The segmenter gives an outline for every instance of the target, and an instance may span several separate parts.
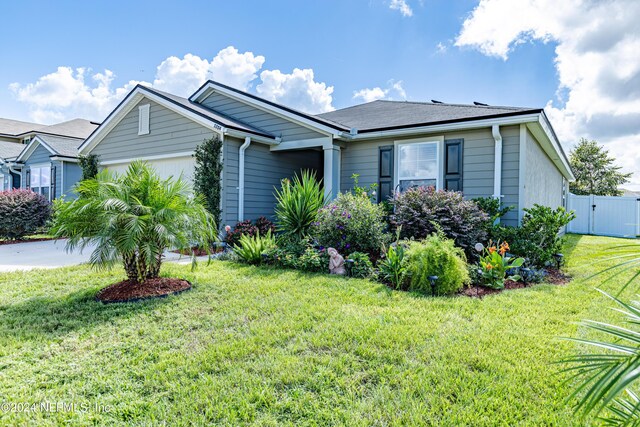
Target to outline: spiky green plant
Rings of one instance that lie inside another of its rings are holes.
[[[303,170],[300,176],[298,175],[294,176],[293,180],[286,179],[282,180],[281,186],[281,190],[276,189],[274,194],[277,201],[275,212],[278,231],[284,234],[303,238],[307,236],[312,225],[316,221],[318,214],[318,210],[325,205],[326,200],[321,182],[317,180],[314,171]]]
[[[208,243],[215,240],[217,234],[213,218],[205,207],[201,197],[192,195],[189,184],[180,178],[162,180],[154,169],[143,162],[137,161],[132,163],[123,175],[115,175],[106,170],[101,172],[94,178],[79,182],[75,188],[78,198],[58,207],[51,231],[55,237],[68,237],[66,250],[82,249],[90,245],[96,246],[90,257],[90,263],[97,268],[108,268],[122,261],[129,280],[139,282],[158,276],[165,250],[170,248],[184,251],[196,246],[208,248]],[[196,264],[195,255],[192,250],[192,266]]]
[[[583,322],[584,326],[603,335],[602,340],[588,339],[568,338],[573,341],[602,351],[583,353],[562,360],[569,366],[564,370],[573,373],[572,379],[579,379],[578,384],[570,398],[578,397],[576,411],[581,411],[585,414],[595,414],[605,425],[628,426],[640,426],[640,402],[634,390],[640,377],[640,301],[633,301],[626,303],[600,290],[620,307],[615,310],[625,315],[624,326],[621,326],[588,320]],[[603,416],[599,416],[603,411],[607,413]]]
[[[276,243],[275,239],[272,235],[271,231],[268,231],[266,235],[261,236],[258,230],[255,236],[252,236],[244,234],[240,237],[239,244],[233,246],[233,250],[240,260],[250,264],[260,264],[262,261],[262,254],[276,247]]]

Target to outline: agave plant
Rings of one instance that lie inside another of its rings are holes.
[[[312,225],[316,221],[319,209],[325,205],[326,201],[322,184],[316,179],[314,171],[303,170],[300,176],[296,175],[292,181],[288,179],[283,180],[281,186],[280,190],[276,189],[274,194],[278,203],[275,208],[276,222],[278,230],[284,234],[297,237],[301,239],[307,236]]]
[[[640,375],[640,301],[633,301],[626,303],[604,292],[600,291],[619,306],[616,310],[625,316],[625,326],[621,326],[594,321],[584,321],[583,325],[604,335],[603,339],[597,340],[569,338],[573,341],[600,350],[576,355],[563,360],[568,366],[565,371],[573,373],[572,378],[580,380],[570,398],[578,397],[577,411],[598,416],[606,409],[607,414],[599,419],[606,425],[635,426],[640,425],[640,400],[633,390]]]
[[[189,185],[182,178],[162,180],[151,167],[140,161],[132,163],[122,176],[115,175],[106,170],[99,173],[95,178],[84,180],[77,184],[74,191],[80,196],[75,200],[58,206],[51,231],[56,238],[67,237],[67,250],[95,245],[89,261],[96,268],[108,268],[122,261],[129,280],[139,283],[147,279],[158,277],[165,249],[190,250],[195,246],[206,248],[216,237],[216,227],[212,217],[205,207],[201,197],[193,196]],[[193,267],[195,267],[195,253],[191,251]]]

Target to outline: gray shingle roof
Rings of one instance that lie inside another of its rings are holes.
[[[35,130],[39,133],[44,133],[83,139],[88,137],[98,126],[100,124],[79,118],[48,126],[43,126]]]
[[[71,157],[78,157],[78,148],[83,141],[83,138],[68,138],[50,135],[38,134],[38,138],[42,139],[47,146],[54,150],[56,155]]]
[[[4,118],[0,118],[0,134],[13,136],[17,135],[34,130],[46,127],[46,125],[9,119]]]
[[[538,112],[543,110],[530,108],[472,105],[419,102],[379,100],[317,115],[317,117],[333,121],[358,130],[360,132],[434,124],[513,115]]]
[[[226,127],[258,134],[264,136],[275,137],[265,131],[238,120],[214,111],[198,103],[192,102],[185,98],[155,89],[145,87],[143,88],[157,94],[167,99],[200,115],[210,119]]]
[[[11,159],[17,157],[22,151],[26,147],[24,144],[16,142],[0,141],[0,159]]]

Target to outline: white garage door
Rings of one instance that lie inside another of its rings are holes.
[[[195,159],[191,156],[186,156],[184,157],[180,157],[156,160],[147,160],[146,162],[155,169],[160,176],[164,179],[171,177],[176,178],[182,175],[183,179],[192,184],[193,180],[195,165]],[[130,163],[123,163],[119,164],[111,164],[105,167],[111,171],[119,174],[124,173],[127,169]]]

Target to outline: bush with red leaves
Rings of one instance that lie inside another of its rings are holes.
[[[243,235],[254,236],[259,232],[261,236],[266,235],[269,231],[273,234],[275,234],[276,228],[273,222],[263,216],[259,218],[253,223],[249,220],[245,220],[237,223],[233,229],[227,233],[224,240],[229,246],[237,245],[241,236]]]
[[[43,196],[28,190],[10,190],[0,192],[0,238],[11,239],[19,239],[27,235],[34,234],[40,227],[44,226],[50,217],[51,213],[51,203]]]

